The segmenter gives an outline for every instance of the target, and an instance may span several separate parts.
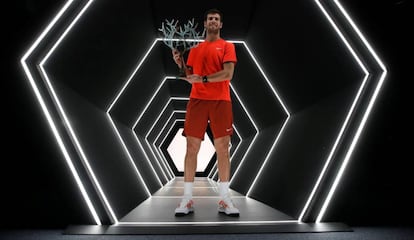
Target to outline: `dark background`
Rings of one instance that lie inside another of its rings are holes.
[[[408,1],[396,0],[373,1],[345,0],[341,1],[387,66],[389,73],[369,120],[343,179],[328,210],[325,221],[343,222],[352,226],[373,225],[412,226],[414,210],[413,183],[412,151],[411,98],[411,77],[408,70],[409,46],[408,36],[413,27],[408,23],[409,6]],[[3,5],[2,23],[3,29],[2,62],[2,127],[2,156],[0,172],[1,212],[0,228],[63,228],[70,224],[84,224],[91,223],[89,213],[44,117],[31,88],[21,69],[19,61],[23,54],[65,1],[59,0],[25,0]]]

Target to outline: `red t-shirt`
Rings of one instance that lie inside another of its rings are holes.
[[[234,44],[221,39],[212,42],[206,41],[200,43],[195,47],[190,50],[187,62],[188,66],[192,67],[193,73],[201,76],[213,74],[219,71],[223,70],[223,63],[228,62],[232,62],[236,63],[237,59]],[[208,100],[222,100],[231,101],[230,94],[230,80],[224,80],[226,81],[202,83],[193,83],[190,95],[190,98],[194,98]]]

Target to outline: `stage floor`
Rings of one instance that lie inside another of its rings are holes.
[[[186,216],[176,217],[174,211],[180,201],[183,194],[183,186],[184,182],[182,177],[177,177],[130,212],[119,220],[118,224],[107,226],[71,226],[67,228],[66,233],[69,234],[183,234],[206,233],[247,233],[270,232],[314,232],[337,231],[351,231],[348,227],[341,223],[311,224],[301,223],[292,217],[280,211],[258,201],[242,195],[236,191],[230,190],[235,205],[240,211],[240,217],[232,217],[219,213],[217,209],[220,198],[218,191],[218,183],[207,178],[196,178],[194,184],[193,192],[194,208],[194,212]]]
[[[174,211],[180,201],[183,194],[183,178],[176,178],[153,195],[153,196],[142,203],[120,220],[120,224],[190,224],[212,224],[247,223],[257,222],[258,223],[296,221],[293,218],[256,200],[244,196],[230,189],[233,198],[233,202],[240,211],[240,217],[230,217],[223,214],[219,214],[217,209],[220,198],[217,187],[217,183],[207,178],[196,178],[193,190],[193,197],[195,212],[186,216],[178,217],[174,216]]]
[[[95,236],[88,236],[68,235],[62,234],[63,230],[61,229],[24,229],[0,230],[0,239],[5,240],[37,240],[41,239],[54,240],[90,240],[88,239],[95,240],[150,240],[190,240],[195,239],[202,240],[235,239],[245,240],[249,239],[272,240],[330,240],[353,240],[357,239],[372,240],[387,240],[391,239],[396,240],[406,240],[414,238],[414,229],[411,227],[390,227],[380,226],[362,227],[352,226],[353,231],[349,232],[302,233],[282,233],[240,234],[216,234],[212,233],[207,235],[206,234],[198,235],[135,235],[131,236],[127,235],[120,236],[114,235]]]

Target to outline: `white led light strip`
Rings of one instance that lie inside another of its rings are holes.
[[[327,159],[319,176],[312,190],[310,195],[303,208],[299,217],[299,220],[302,220],[304,215],[308,208],[310,203],[314,197],[319,186],[325,174],[332,159],[334,153],[337,148],[352,114],[358,100],[360,96],[362,90],[366,83],[369,74],[366,68],[351,46],[346,39],[333,20],[322,6],[319,1],[316,1],[317,4],[335,30],[338,35],[341,39],[356,61],[364,73],[365,75],[363,79],[362,83],[353,102],[345,120],[336,139]]]
[[[21,59],[20,62],[38,100],[40,105],[58,144],[62,152],[80,191],[94,220],[97,225],[101,225],[100,219],[82,182],[70,156],[64,144],[61,136],[56,126],[44,100],[40,93],[38,88],[26,62],[26,61],[47,35],[70,6],[73,2],[73,0],[66,1],[66,3],[31,46]],[[75,140],[76,146],[81,153],[83,158],[87,162],[79,143],[63,110],[53,88],[51,88],[50,82],[47,78],[49,89],[53,94],[54,99],[66,124],[70,131],[72,140]],[[59,43],[67,33],[87,9],[93,1],[89,1],[73,21],[69,28],[64,33],[59,39]],[[95,183],[99,188],[99,185],[96,181]],[[42,67],[42,73],[45,73]],[[92,171],[89,167],[88,170]]]
[[[272,152],[276,146],[277,143],[290,117],[290,114],[286,106],[279,95],[276,90],[273,86],[257,60],[256,59],[252,52],[244,41],[237,41],[237,43],[241,43],[244,45],[253,61],[254,61],[257,67],[266,81],[266,82],[281,105],[287,115],[287,118],[286,118],[284,123],[276,136],[276,137],[271,147],[266,156],[264,161],[259,169],[259,171],[257,174],[255,178],[249,187],[249,189],[246,195],[248,197],[253,190],[257,180],[260,176],[264,167],[270,158],[269,157]],[[244,158],[243,158],[241,163],[240,163],[233,176],[232,175],[232,180],[229,182],[231,183],[233,179],[234,179],[240,168],[242,163],[244,162]],[[238,95],[233,87],[232,88],[239,99]],[[258,134],[256,134],[254,140],[252,141],[255,141]],[[254,122],[251,118],[249,113],[248,116],[252,120],[253,124]],[[256,126],[255,125],[256,130],[258,130]],[[249,148],[253,145],[252,143]]]
[[[93,1],[89,1],[67,28],[48,52],[44,58],[39,65],[40,70],[45,79],[49,89],[62,116],[72,139],[74,141],[75,145],[79,152],[87,169],[88,174],[90,175],[98,191],[101,195],[104,202],[112,218],[116,223],[117,219],[113,210],[110,205],[108,200],[102,188],[99,183],[97,178],[91,167],[88,159],[79,141],[76,136],[69,120],[52,85],[50,80],[44,67],[47,61],[56,49],[80,18],[92,2]]]
[[[148,56],[157,42],[157,40],[154,40],[150,47],[147,51],[144,56],[139,63],[130,76],[126,82],[118,93],[115,98],[110,105],[107,111],[108,112],[110,111],[119,98],[123,93],[131,81],[134,76],[141,66],[145,61]]]
[[[373,95],[371,97],[367,109],[366,109],[361,122],[353,138],[350,146],[343,161],[336,177],[332,185],[320,211],[316,219],[316,223],[320,223],[330,202],[335,191],[342,177],[350,158],[359,139],[362,131],[365,125],[377,97],[387,74],[387,71],[385,66],[361,32],[340,3],[336,0],[334,2],[338,8],[348,21],[359,38],[363,43],[370,53],[374,58],[382,70],[382,73]],[[324,14],[339,34],[335,23],[323,8],[319,1],[316,0],[317,4],[323,10]],[[364,80],[364,85],[366,80],[368,77],[368,71],[364,70],[367,75]],[[340,34],[342,40],[346,42],[346,39]],[[357,98],[359,98],[360,92],[358,92]],[[356,54],[352,51],[355,58]]]
[[[148,56],[155,45],[157,41],[153,41],[153,42],[148,50],[135,69],[114,99],[112,103],[110,105],[106,112],[115,131],[117,136],[122,144],[123,147],[126,152],[131,164],[133,165],[133,168],[136,172],[139,177],[145,188],[145,190],[148,196],[152,196],[148,188],[133,159],[126,145],[123,140],[121,135],[118,130],[111,117],[110,112],[116,103],[131,81],[138,70],[142,65],[145,61]],[[135,138],[145,157],[160,187],[164,186],[163,185],[151,162],[148,157],[141,143],[135,134],[133,130],[134,127],[131,128],[132,133]]]
[[[117,226],[129,226],[150,225],[155,225],[153,224],[160,225],[194,225],[192,224],[201,225],[232,225],[253,224],[251,223],[260,224],[274,224],[295,223],[301,223],[296,220],[290,220],[270,221],[272,220],[267,221],[263,221],[257,220],[259,221],[228,221],[214,222],[208,221],[202,222],[198,221],[198,222],[193,221],[181,222],[176,221],[172,222],[120,222],[114,225]]]

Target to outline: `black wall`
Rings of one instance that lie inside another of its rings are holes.
[[[409,78],[406,59],[408,55],[408,9],[406,1],[389,0],[384,2],[347,0],[342,2],[388,66],[389,75],[358,146],[352,158],[344,179],[337,192],[326,216],[328,221],[340,221],[353,225],[405,225],[412,224],[413,206],[414,198],[409,196],[413,181],[410,146],[411,142],[401,137],[412,137],[409,113]],[[7,58],[3,57],[4,79],[2,99],[5,107],[2,117],[4,131],[2,149],[1,185],[2,227],[65,227],[70,224],[82,224],[91,222],[91,218],[60,151],[49,128],[18,62],[25,50],[65,1],[26,1],[17,1],[11,6],[4,7],[13,13],[11,17],[3,20],[6,27],[6,40],[8,45],[2,50]],[[246,33],[240,33],[241,38]],[[299,101],[296,106],[302,106]]]

